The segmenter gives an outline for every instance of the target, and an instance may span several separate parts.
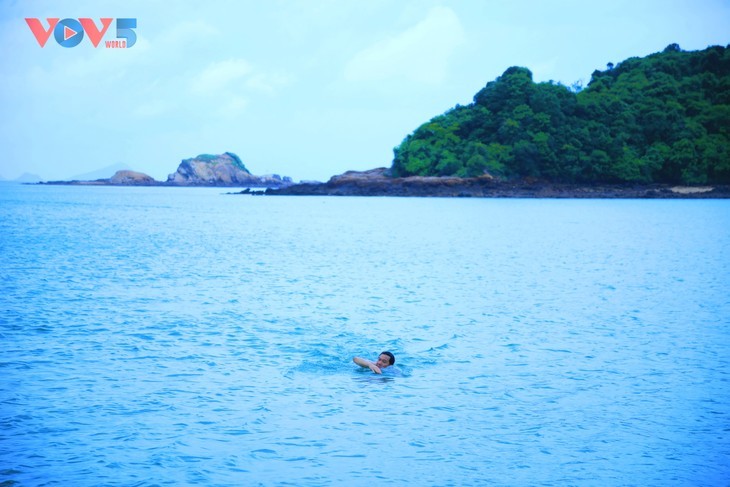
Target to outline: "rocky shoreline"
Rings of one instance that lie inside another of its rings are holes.
[[[235,154],[229,152],[218,155],[202,155],[182,161],[176,172],[169,175],[166,181],[159,181],[144,173],[128,170],[117,171],[111,178],[88,181],[50,181],[36,184],[57,185],[109,186],[151,186],[248,188],[232,194],[303,196],[425,197],[530,198],[593,198],[722,199],[730,198],[730,185],[694,186],[623,184],[565,184],[534,180],[504,181],[488,175],[474,178],[442,177],[392,177],[388,168],[383,167],[365,171],[350,171],[334,176],[327,182],[301,182],[295,185],[291,178],[274,175],[258,176],[250,173]]]
[[[362,172],[349,171],[341,175],[332,177],[327,183],[302,183],[279,188],[270,188],[265,191],[246,191],[241,193],[250,194],[297,196],[359,196],[392,197],[469,197],[492,198],[648,198],[663,199],[676,198],[691,199],[730,198],[730,186],[685,186],[622,184],[610,185],[583,185],[550,183],[542,181],[500,181],[490,176],[474,178],[440,177],[417,177],[395,178],[389,176],[387,167]]]

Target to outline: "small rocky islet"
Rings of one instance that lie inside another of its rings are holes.
[[[231,152],[227,152],[218,155],[202,154],[195,157],[182,160],[177,169],[174,173],[169,174],[166,181],[159,181],[144,173],[128,170],[120,170],[109,178],[100,179],[89,181],[53,181],[41,184],[78,185],[114,186],[171,186],[194,187],[237,187],[278,188],[293,184],[292,179],[274,174],[261,176],[252,174],[237,155]]]

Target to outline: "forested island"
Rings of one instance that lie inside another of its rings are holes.
[[[489,188],[537,185],[564,188],[588,187],[635,188],[642,186],[660,197],[663,186],[730,185],[730,46],[713,46],[701,51],[684,51],[675,43],[660,52],[642,58],[633,57],[614,65],[609,63],[604,71],[595,70],[587,86],[566,86],[551,81],[535,83],[530,70],[523,67],[511,67],[477,93],[470,104],[457,106],[421,125],[395,148],[392,166],[384,171],[345,174],[320,185],[296,185],[280,190],[269,190],[270,194],[344,194],[342,181],[357,182],[357,194],[368,194],[368,180],[375,182],[373,194],[388,194],[382,187],[389,178],[402,184],[458,187],[458,181],[487,189],[475,195],[489,195]],[[707,191],[674,191],[674,195],[703,194],[715,189],[707,187]],[[727,186],[716,192],[727,194]]]

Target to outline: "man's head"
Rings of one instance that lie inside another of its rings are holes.
[[[390,351],[385,351],[380,354],[376,364],[380,369],[382,369],[394,364],[395,362],[395,357]]]

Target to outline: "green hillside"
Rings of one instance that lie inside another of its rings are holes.
[[[713,46],[701,51],[686,52],[674,43],[661,52],[642,58],[630,58],[603,71],[595,71],[586,89],[571,88],[551,82],[535,83],[529,70],[522,67],[511,67],[475,95],[473,103],[456,107],[420,126],[394,149],[393,176],[478,176],[486,173],[506,179],[533,178],[549,181],[575,183],[636,183],[730,184],[730,47]]]

